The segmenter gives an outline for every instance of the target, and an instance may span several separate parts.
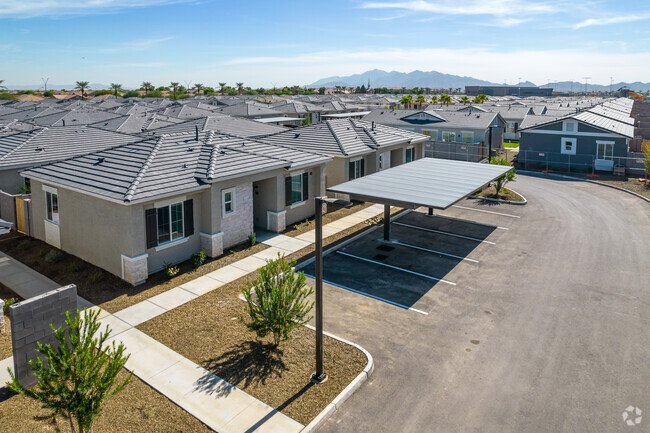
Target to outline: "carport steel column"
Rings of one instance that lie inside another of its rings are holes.
[[[383,218],[384,224],[384,241],[390,241],[391,230],[390,223],[391,223],[390,218],[390,210],[391,206],[387,204],[384,204],[384,214]]]

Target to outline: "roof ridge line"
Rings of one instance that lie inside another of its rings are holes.
[[[141,181],[146,171],[147,171],[161,146],[165,137],[166,136],[162,135],[158,139],[151,152],[140,170],[131,184],[127,190],[124,197],[124,201],[129,202],[132,200],[134,194],[136,189]]]
[[[325,121],[330,131],[341,151],[345,156],[348,156],[348,154],[345,150],[340,140],[336,134],[330,123],[331,121],[327,120],[329,121]]]

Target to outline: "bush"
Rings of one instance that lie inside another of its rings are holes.
[[[174,265],[171,263],[165,263],[164,266],[165,271],[165,275],[170,278],[176,276],[179,272],[180,271],[179,267]]]
[[[250,245],[250,246],[254,246],[256,243],[256,233],[254,232],[250,234],[248,237],[248,241]]]
[[[192,259],[194,266],[198,267],[202,265],[206,261],[207,257],[205,250],[202,250],[198,252],[193,254],[192,255]]]
[[[63,260],[64,256],[62,252],[58,250],[53,249],[48,252],[44,255],[44,260],[49,263],[57,263]]]
[[[140,93],[136,91],[129,91],[122,95],[123,98],[129,98],[140,97]]]
[[[18,100],[17,96],[13,94],[5,92],[0,92],[0,100]]]
[[[104,332],[99,332],[98,311],[85,310],[81,319],[79,310],[73,319],[67,311],[66,329],[52,327],[58,342],[55,349],[51,344],[38,344],[37,352],[42,356],[28,362],[38,380],[37,385],[30,389],[23,387],[10,371],[11,379],[7,386],[14,391],[39,402],[43,408],[51,411],[49,415],[40,419],[52,422],[60,415],[70,423],[72,430],[84,433],[92,431],[92,427],[102,408],[102,404],[111,397],[122,391],[132,378],[132,373],[121,383],[117,383],[117,376],[124,367],[129,357],[126,353],[124,343],[107,345],[107,340],[111,332],[107,325]]]
[[[8,315],[9,313],[9,307],[17,302],[18,302],[18,298],[9,298],[5,300],[4,301],[3,310],[3,314]]]
[[[96,272],[92,274],[90,278],[91,282],[96,284],[97,283],[101,282],[104,278],[104,273],[101,271],[96,271]]]
[[[501,190],[508,182],[515,181],[516,177],[516,174],[514,170],[511,170],[506,173],[498,178],[493,182],[495,189],[495,196],[497,199]],[[504,158],[493,158],[490,160],[490,164],[497,165],[511,166],[511,163]]]
[[[29,248],[30,244],[29,240],[23,240],[17,245],[18,249],[22,251],[26,251]]]
[[[84,264],[80,261],[76,261],[70,266],[70,270],[73,272],[80,272],[84,270]]]
[[[248,311],[251,321],[245,324],[252,331],[256,332],[258,337],[263,338],[269,333],[273,334],[274,343],[276,347],[281,341],[286,341],[293,329],[301,327],[311,319],[308,315],[315,304],[306,300],[313,292],[312,288],[306,285],[306,279],[302,272],[296,274],[293,268],[295,261],[290,263],[279,254],[277,260],[267,260],[267,265],[259,269],[259,275],[256,280],[247,282],[246,286],[242,289],[242,293],[247,303]]]
[[[44,97],[48,98],[52,98],[54,95],[53,91],[44,91],[43,94]]]

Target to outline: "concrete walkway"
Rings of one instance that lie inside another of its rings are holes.
[[[113,314],[100,310],[100,321],[112,330],[111,339],[123,342],[131,356],[125,367],[141,379],[210,427],[221,433],[262,432],[300,432],[304,426],[237,388],[135,328],[138,325],[252,272],[266,264],[266,260],[276,258],[278,254],[289,255],[315,243],[315,229],[295,237],[276,234],[264,234],[257,239],[261,242],[271,247]],[[10,257],[0,251],[0,282],[25,299],[53,290],[60,285]],[[328,237],[383,213],[383,205],[374,205],[323,226],[323,236]],[[0,361],[0,384],[9,379],[5,367],[14,365],[11,357]],[[79,296],[78,301],[79,308],[99,308]]]

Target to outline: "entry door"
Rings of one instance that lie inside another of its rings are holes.
[[[612,171],[614,163],[613,158],[613,151],[614,143],[598,142],[597,145],[597,152],[595,162],[595,169],[605,171]]]
[[[390,151],[386,151],[388,152],[384,152],[379,155],[379,170],[383,170],[389,168],[390,168],[391,164]]]

